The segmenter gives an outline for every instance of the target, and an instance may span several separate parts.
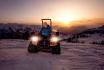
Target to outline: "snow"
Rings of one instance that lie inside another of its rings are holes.
[[[27,49],[29,42],[27,40],[11,39],[8,40],[4,39],[5,40],[0,40],[0,70],[12,70],[10,69],[15,70],[104,70],[104,46],[98,45],[87,44],[73,43],[61,42],[61,48],[62,50],[61,55],[52,55],[51,53],[45,52],[41,52],[41,51],[38,53],[29,53],[28,54]]]
[[[100,34],[92,34],[94,35],[90,35],[90,37],[83,38],[79,38],[79,41],[83,41],[88,44],[88,43],[95,42],[102,42],[100,41],[104,40],[104,37],[99,35]]]

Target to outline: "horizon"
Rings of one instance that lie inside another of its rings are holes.
[[[53,22],[53,26],[56,26],[60,27],[64,28],[62,27],[67,28],[77,27],[84,26],[88,28],[94,28],[99,27],[103,25],[104,25],[104,21],[103,18],[98,18],[94,19],[90,19],[80,20],[75,20],[68,23],[70,24],[65,25],[64,23],[64,26],[62,22]],[[0,24],[16,24],[29,25],[39,25],[40,27],[41,23],[41,19],[40,22],[34,23],[26,23],[22,22],[24,23],[18,22],[5,22],[7,23],[3,22],[0,22]],[[74,25],[73,26],[73,24],[74,24]]]

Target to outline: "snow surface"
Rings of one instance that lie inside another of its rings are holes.
[[[104,46],[99,45],[83,44],[75,43],[71,43],[61,42],[61,48],[62,50],[61,55],[52,55],[51,53],[45,52],[33,53],[29,53],[28,54],[27,49],[29,42],[25,40],[8,39],[10,40],[0,40],[0,70],[104,70]]]
[[[99,42],[104,41],[104,35],[101,36],[100,34],[91,34],[93,35],[89,35],[89,37],[82,38],[78,38],[79,43],[80,42],[83,42],[87,44],[90,44],[94,42]]]

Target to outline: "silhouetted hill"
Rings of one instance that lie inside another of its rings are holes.
[[[104,30],[104,25],[98,28],[99,29]]]
[[[86,43],[99,44],[104,44],[104,24],[103,26],[96,28],[88,29],[80,33],[79,33],[72,35],[69,39],[68,37],[68,42],[73,42]]]
[[[62,27],[60,30],[61,32],[69,34],[75,34],[79,33],[88,29],[87,27],[83,25],[78,25],[80,26],[76,26],[66,27]]]
[[[18,39],[16,38],[21,39],[27,39],[29,36],[31,32],[35,32],[40,30],[39,29],[42,27],[39,25],[31,25],[21,24],[13,23],[3,24],[5,23],[0,23],[0,39],[7,38],[13,38],[14,40],[14,38]]]
[[[92,34],[97,33],[104,34],[104,24],[103,26],[96,28],[89,29],[84,31],[78,34]]]

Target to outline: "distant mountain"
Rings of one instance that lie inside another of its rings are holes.
[[[96,28],[89,29],[84,31],[78,34],[92,34],[96,33],[97,35],[97,33],[104,34],[104,24],[103,26]]]
[[[9,38],[11,38],[15,39],[13,38],[18,39],[27,39],[32,32],[40,31],[41,26],[39,25],[28,25],[24,24],[10,23],[6,24],[2,23],[0,23],[0,39]]]
[[[104,30],[104,25],[98,28],[99,29]]]
[[[84,43],[97,44],[104,44],[104,25],[103,25],[100,27],[94,28],[85,30],[85,31],[72,35],[72,37],[68,38],[68,41],[71,42],[75,42]]]
[[[12,23],[0,23],[0,29],[6,29],[6,30],[10,28],[14,30],[15,31],[19,29],[22,30],[29,29],[33,31],[33,30],[36,31],[34,30],[38,30],[42,27],[39,25],[28,25],[24,24]]]
[[[61,26],[60,31],[67,34],[76,34],[84,31],[88,29],[87,27],[83,25],[78,25],[80,26],[76,26],[66,27],[62,27]]]

